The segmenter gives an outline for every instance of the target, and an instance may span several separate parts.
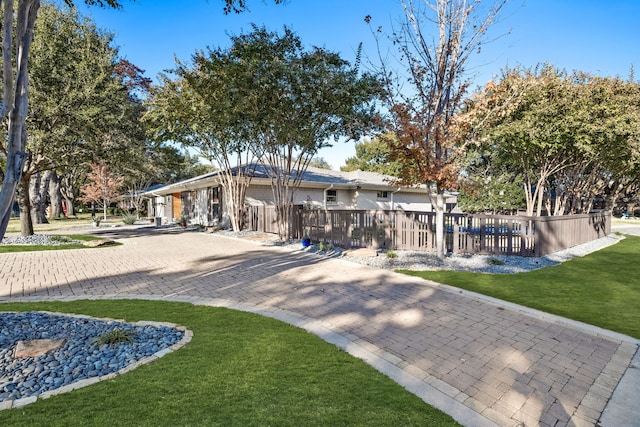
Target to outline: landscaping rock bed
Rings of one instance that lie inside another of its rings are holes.
[[[5,245],[50,245],[55,246],[69,244],[73,244],[84,243],[78,240],[74,240],[66,236],[39,234],[35,234],[30,236],[23,236],[7,237],[3,238],[0,244]]]
[[[65,315],[42,312],[0,312],[0,402],[26,398],[94,377],[101,377],[118,372],[130,365],[170,347],[179,342],[185,337],[185,331],[177,328],[155,324],[131,324],[120,321],[93,318],[85,316]],[[29,342],[35,340],[60,340],[64,340],[64,346],[36,357],[19,357],[16,351],[19,342]],[[114,344],[98,344],[95,339],[115,330],[126,331],[126,336],[133,337],[133,342],[121,342]]]

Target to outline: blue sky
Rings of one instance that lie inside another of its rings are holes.
[[[120,48],[120,55],[145,70],[148,77],[155,78],[157,74],[174,66],[174,56],[186,62],[196,50],[229,45],[229,36],[251,31],[251,23],[265,26],[270,30],[281,30],[285,24],[295,31],[305,45],[323,47],[340,53],[346,60],[353,60],[358,44],[362,42],[365,55],[375,56],[375,42],[363,17],[371,15],[373,25],[389,29],[399,18],[402,11],[397,0],[290,0],[286,5],[275,5],[269,0],[248,0],[251,11],[238,15],[223,15],[222,0],[140,0],[134,2],[123,1],[124,7],[121,11],[80,6],[81,12],[93,18],[97,25],[115,34],[115,42]],[[475,82],[481,86],[507,66],[532,67],[539,63],[548,62],[559,68],[589,72],[598,75],[627,77],[632,63],[636,68],[636,80],[640,79],[640,0],[510,0],[499,22],[492,27],[490,35],[494,40],[483,48],[480,54],[474,57],[472,71]],[[320,151],[321,155],[337,170],[346,158],[355,154],[353,141]]]

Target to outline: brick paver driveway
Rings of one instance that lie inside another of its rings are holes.
[[[466,425],[541,426],[596,425],[604,408],[638,348],[637,340],[534,312],[425,281],[340,260],[326,259],[244,240],[203,233],[148,228],[112,231],[125,245],[94,250],[0,254],[0,300],[14,300],[74,297],[140,297],[187,301],[252,310],[283,319],[312,331],[372,364],[430,403],[441,408]]]

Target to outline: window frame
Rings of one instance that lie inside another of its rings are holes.
[[[387,190],[379,190],[377,191],[376,200],[381,201],[388,201],[389,199],[389,191]]]
[[[338,204],[338,201],[337,190],[331,189],[327,190],[326,189],[325,198],[325,203],[328,205],[333,205]]]

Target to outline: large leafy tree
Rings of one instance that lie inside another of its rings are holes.
[[[40,191],[32,185],[40,183],[39,176],[47,171],[57,171],[65,175],[74,171],[85,172],[87,163],[98,160],[130,165],[133,156],[125,154],[143,150],[144,134],[139,124],[141,105],[131,93],[133,85],[143,84],[130,77],[132,71],[138,78],[140,73],[131,63],[117,60],[117,52],[112,46],[112,36],[97,29],[91,21],[81,17],[70,7],[59,8],[45,3],[41,9],[32,46],[29,75],[31,84],[29,115],[26,122],[29,133],[26,149],[27,155],[18,189],[18,197],[21,213],[22,235],[32,234],[30,201],[34,204],[34,212],[39,222],[46,220],[44,215],[46,184]],[[66,211],[71,214],[73,204],[69,203]],[[65,178],[63,182],[67,184],[71,181]],[[117,161],[124,158],[128,161]]]
[[[526,199],[527,215],[540,214],[547,180],[569,165],[572,160],[571,130],[561,122],[569,110],[571,83],[553,68],[544,66],[540,71],[507,71],[499,85],[490,82],[485,88],[481,98],[477,96],[467,104],[474,108],[460,117],[462,122],[470,113],[477,122],[486,126],[478,132],[484,136],[484,141],[491,146],[495,143],[503,158],[509,158],[522,177]]]
[[[590,211],[596,198],[604,197],[607,203],[607,208],[612,209],[622,195],[639,192],[640,188],[640,84],[633,80],[633,72],[627,82],[617,77],[597,77],[582,73],[574,73],[576,109],[573,115],[576,150],[577,156],[571,167],[555,180],[556,197],[554,209],[554,214],[571,213],[586,213]],[[546,209],[551,212],[551,203]]]
[[[160,85],[152,89],[144,119],[151,139],[158,142],[172,141],[197,151],[199,155],[210,161],[220,169],[228,214],[233,230],[242,230],[245,194],[256,166],[255,143],[248,135],[248,122],[243,119],[243,107],[251,102],[243,99],[249,94],[237,81],[250,78],[247,68],[234,59],[225,48],[195,53],[190,64],[178,62],[173,80],[169,75],[161,76],[162,81]]]
[[[334,53],[321,49],[304,50],[301,41],[287,28],[282,36],[254,26],[254,32],[232,38],[232,46],[195,53],[191,64],[178,64],[175,80],[164,77],[162,85],[153,91],[146,120],[155,140],[172,140],[197,149],[202,156],[215,162],[220,170],[233,229],[241,229],[245,192],[259,160],[268,164],[266,170],[272,180],[282,237],[287,234],[288,216],[294,193],[303,173],[319,149],[330,145],[331,141],[341,136],[356,137],[370,122],[373,110],[370,104],[376,90],[375,80],[368,76],[359,76],[358,71]]]
[[[458,205],[465,212],[473,213],[477,212],[499,214],[510,214],[522,209],[526,206],[521,177],[518,171],[512,167],[510,159],[501,157],[501,153],[497,152],[490,147],[482,146],[467,146],[462,161],[461,186],[458,198]]]
[[[8,223],[15,193],[21,177],[23,165],[26,158],[25,150],[27,141],[27,136],[25,123],[28,109],[28,63],[35,24],[41,0],[0,0],[0,8],[3,17],[0,29],[2,56],[2,74],[3,90],[0,102],[0,119],[5,120],[7,129],[6,144],[0,150],[4,158],[4,172],[2,176],[2,187],[0,191],[0,238],[4,237]],[[224,0],[225,13],[240,12],[248,7],[245,0]],[[121,8],[121,0],[84,0],[85,4],[117,8]],[[64,0],[65,5],[72,6],[74,0]],[[276,4],[284,0],[274,0]]]
[[[293,206],[295,193],[307,168],[319,149],[330,146],[341,138],[358,139],[364,131],[373,125],[375,114],[374,102],[379,90],[379,82],[370,75],[360,74],[357,67],[340,58],[338,54],[316,47],[306,51],[301,41],[288,27],[280,34],[255,27],[252,33],[233,38],[232,54],[245,66],[249,80],[239,82],[241,87],[248,91],[244,100],[251,101],[242,106],[244,118],[249,124],[248,129],[250,137],[260,142],[257,155],[264,153],[262,157],[267,165],[267,172],[271,179],[280,237],[289,237],[290,214]]]
[[[389,109],[389,129],[395,133],[395,138],[388,138],[387,142],[391,148],[391,159],[401,163],[399,174],[401,184],[426,184],[432,205],[436,213],[436,248],[439,258],[444,256],[444,229],[445,191],[457,188],[458,170],[455,161],[459,136],[455,115],[461,106],[469,84],[466,68],[470,57],[480,49],[491,25],[501,12],[506,0],[495,1],[487,8],[478,0],[399,0],[405,13],[400,25],[390,36],[393,45],[399,48],[400,59],[393,72],[385,58],[381,58],[387,88],[385,101]]]
[[[546,64],[533,69],[506,69],[499,82],[491,82],[469,102],[467,111],[459,117],[466,122],[481,150],[489,150],[521,177],[528,215],[541,215],[544,209],[550,215],[589,212],[596,197],[607,195],[611,204],[622,194],[638,187],[640,160],[640,86],[631,80],[626,82],[618,78],[601,78],[578,72],[570,74]]]
[[[10,212],[15,192],[21,177],[23,164],[26,158],[25,150],[27,138],[25,122],[28,110],[28,61],[37,14],[40,7],[40,0],[21,0],[17,2],[6,0],[0,3],[3,17],[0,34],[2,41],[2,72],[3,92],[0,107],[0,118],[5,121],[7,130],[6,143],[2,149],[5,159],[5,168],[0,196],[0,237],[4,236],[9,219]],[[86,4],[115,7],[120,7],[120,2],[116,0],[86,0]],[[65,0],[66,4],[71,5],[73,0]]]

